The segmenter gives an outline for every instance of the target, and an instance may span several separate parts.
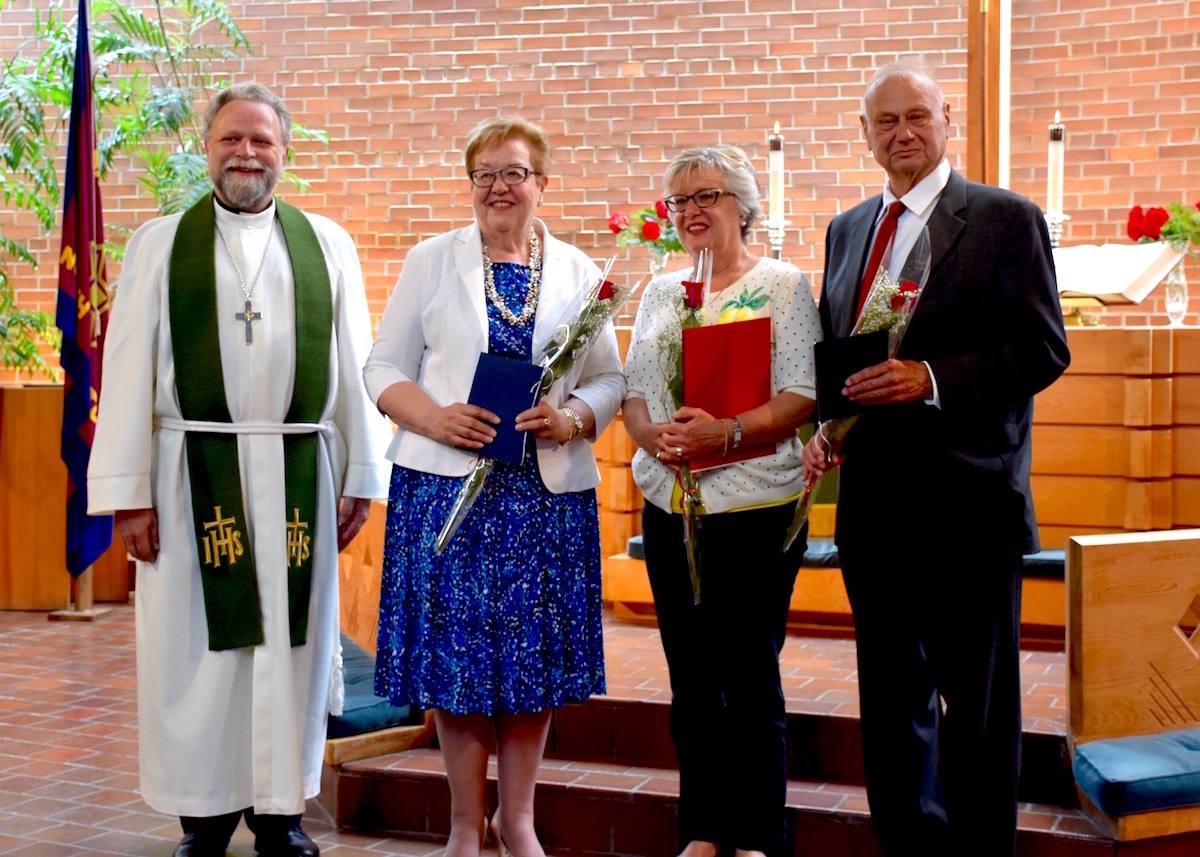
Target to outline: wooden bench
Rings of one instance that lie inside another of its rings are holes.
[[[1074,537],[1067,541],[1068,742],[1081,806],[1106,834],[1118,840],[1137,840],[1200,831],[1200,529]]]

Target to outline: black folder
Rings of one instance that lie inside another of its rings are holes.
[[[862,412],[865,406],[850,400],[842,394],[846,379],[860,370],[885,361],[888,357],[888,330],[880,330],[871,333],[861,334],[840,339],[819,341],[814,347],[814,359],[817,387],[817,416],[820,421],[854,415]]]

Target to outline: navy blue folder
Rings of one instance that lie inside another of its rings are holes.
[[[483,456],[519,465],[524,462],[528,433],[515,429],[516,416],[536,404],[540,395],[542,368],[529,362],[499,356],[486,352],[480,354],[468,402],[495,413],[501,420],[500,424],[492,427],[497,431],[496,437],[480,451]]]

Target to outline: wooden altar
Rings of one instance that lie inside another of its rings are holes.
[[[59,384],[33,384],[25,385],[0,385],[0,609],[65,610],[71,601],[71,578],[66,569],[66,503],[68,483],[66,468],[60,457],[63,391]],[[119,538],[114,536],[113,544],[93,566],[93,595],[94,601],[127,602],[132,584],[127,556]]]
[[[1062,547],[1070,535],[1143,531],[1200,526],[1200,328],[1137,327],[1133,328],[1067,328],[1072,360],[1067,373],[1034,400],[1033,491],[1043,546]]]
[[[1200,526],[1200,328],[1118,328],[1072,327],[1067,330],[1072,362],[1065,375],[1035,398],[1033,440],[1032,485],[1043,548],[1062,548],[1070,536],[1155,530]],[[626,616],[653,616],[653,605],[643,563],[624,555],[624,539],[638,528],[641,500],[627,468],[634,448],[618,420],[596,444],[605,482],[601,490],[601,538],[605,556],[605,599]],[[792,597],[792,628],[810,633],[853,633],[848,604],[838,568],[803,568]],[[1065,593],[1062,579],[1026,578],[1022,618],[1023,627],[1037,629],[1040,645],[1061,644],[1065,622]]]

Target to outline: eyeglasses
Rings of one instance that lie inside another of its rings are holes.
[[[713,206],[721,196],[728,196],[736,198],[735,194],[727,190],[713,189],[704,189],[690,195],[677,194],[665,198],[664,203],[669,211],[678,213],[685,210],[689,201],[694,201],[699,208],[707,208]]]
[[[530,174],[541,175],[534,170],[522,166],[512,165],[499,170],[485,169],[478,169],[472,170],[468,174],[473,185],[482,188],[492,187],[498,175],[508,187],[524,183]]]

